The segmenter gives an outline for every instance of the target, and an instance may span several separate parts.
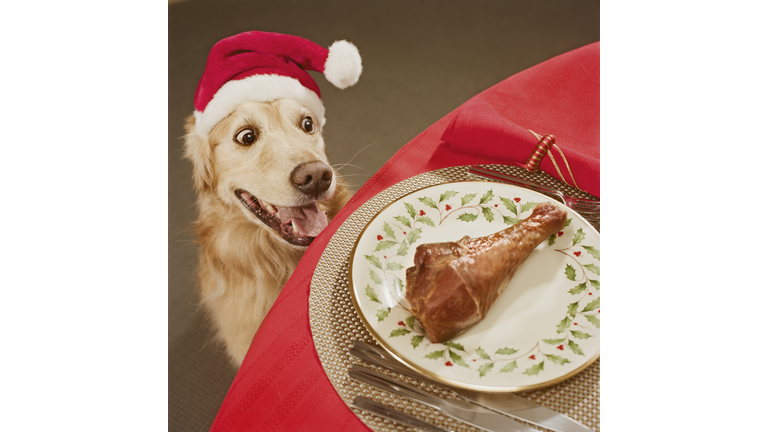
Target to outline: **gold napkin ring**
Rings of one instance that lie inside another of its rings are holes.
[[[542,160],[548,153],[551,147],[556,141],[554,135],[549,134],[547,135],[541,136],[536,146],[530,156],[524,168],[530,172],[535,172],[539,171],[539,167]]]

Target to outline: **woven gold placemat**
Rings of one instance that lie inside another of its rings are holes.
[[[444,415],[436,410],[391,393],[382,391],[350,379],[347,375],[352,363],[364,363],[347,354],[355,340],[376,343],[372,335],[368,332],[353,306],[348,277],[350,255],[359,235],[370,220],[390,203],[415,190],[444,183],[465,180],[486,180],[467,173],[469,166],[459,166],[429,172],[410,178],[383,191],[357,209],[339,228],[330,241],[320,259],[311,282],[309,301],[309,319],[314,343],[322,365],[332,384],[343,400],[350,405],[356,396],[364,396],[395,408],[433,424],[457,431],[475,431],[479,430]],[[599,394],[600,359],[583,371],[565,382],[540,390],[518,393],[526,398],[570,417],[599,432],[600,416]],[[496,165],[484,166],[558,188],[571,195],[586,198],[595,198],[544,173],[530,173],[519,167]],[[373,431],[402,431],[411,429],[367,412],[350,408]],[[367,364],[366,365],[441,395],[441,389]]]

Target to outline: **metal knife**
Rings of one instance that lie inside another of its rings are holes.
[[[429,406],[438,410],[444,414],[457,420],[490,432],[536,432],[536,430],[513,419],[486,408],[462,400],[444,399],[419,388],[392,378],[383,373],[368,368],[359,364],[353,364],[349,372],[349,377],[383,390],[391,392]]]
[[[360,341],[355,341],[353,346],[350,350],[350,354],[372,364],[386,368],[422,381],[428,382],[454,394],[454,395],[467,401],[489,409],[556,432],[593,432],[591,429],[564,415],[535,403],[521,396],[510,393],[499,394],[483,393],[462,389],[448,388],[443,384],[426,377],[407,367],[392,357],[387,351],[380,347]]]
[[[401,412],[383,404],[374,401],[357,395],[352,404],[353,407],[370,412],[384,418],[429,432],[452,432],[436,426]]]

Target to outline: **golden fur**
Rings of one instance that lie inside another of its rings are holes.
[[[260,199],[279,207],[299,206],[311,201],[291,180],[292,171],[303,163],[318,161],[328,164],[320,128],[315,122],[315,131],[310,133],[302,129],[301,121],[312,115],[294,99],[282,99],[271,102],[244,102],[204,138],[195,133],[195,119],[190,115],[186,124],[185,156],[192,162],[194,186],[198,194],[199,217],[196,222],[196,232],[200,246],[200,254],[197,272],[201,302],[234,365],[240,367],[255,333],[306,249],[289,243],[247,209],[233,191],[241,187]],[[334,172],[334,181],[327,193],[320,195],[319,208],[327,212],[328,221],[334,217],[352,195]],[[258,140],[250,146],[241,145],[235,138],[245,126],[257,131]]]

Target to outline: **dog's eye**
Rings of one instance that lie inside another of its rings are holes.
[[[250,129],[245,129],[241,131],[236,135],[236,140],[239,144],[248,146],[255,142],[257,137],[255,132]]]
[[[315,126],[311,118],[310,117],[306,117],[302,120],[301,124],[302,128],[308,133],[313,133],[315,130]]]

